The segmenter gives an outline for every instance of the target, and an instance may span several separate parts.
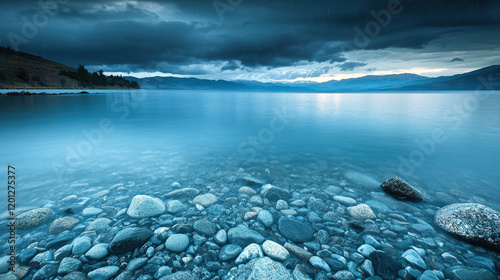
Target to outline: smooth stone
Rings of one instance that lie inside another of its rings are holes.
[[[165,242],[165,248],[170,251],[178,253],[185,251],[189,246],[190,242],[188,236],[184,234],[174,234],[170,236],[169,236]]]
[[[359,247],[358,246],[357,252],[358,252],[366,258],[368,258],[370,254],[376,250],[374,247],[368,244],[364,244]]]
[[[141,246],[153,236],[153,232],[150,229],[133,227],[131,228],[127,228],[120,231],[115,235],[109,245],[109,252],[112,254],[120,254],[125,253],[129,251],[133,251],[136,248]]]
[[[222,246],[226,244],[228,239],[227,232],[223,229],[222,229],[218,231],[213,238],[214,238],[214,242],[219,245]]]
[[[325,189],[322,191],[332,196],[341,194],[343,191],[343,189],[342,188],[337,186],[330,185]]]
[[[239,268],[235,270],[231,270],[226,279],[224,280],[258,280],[262,279],[283,280],[289,280],[294,278],[291,274],[281,263],[274,261],[268,257],[262,257],[250,261],[246,265]]]
[[[101,243],[94,246],[89,250],[85,253],[85,256],[93,260],[100,260],[107,256],[108,254],[108,247],[109,245],[105,243]]]
[[[244,248],[237,258],[236,258],[235,262],[237,265],[245,263],[253,259],[258,258],[264,257],[264,255],[262,251],[261,246],[255,243],[252,243]]]
[[[87,276],[84,273],[77,271],[73,272],[72,272],[63,277],[62,280],[87,280]]]
[[[267,210],[262,210],[258,213],[257,220],[259,221],[265,226],[269,228],[274,223],[274,219],[271,213]]]
[[[67,257],[63,259],[59,265],[58,272],[58,274],[65,275],[75,271],[77,271],[81,268],[82,264],[83,263],[79,260],[75,258],[69,257]]]
[[[183,189],[171,191],[165,195],[165,198],[189,198],[194,197],[198,195],[200,191],[198,189],[190,188],[183,188]]]
[[[281,217],[278,222],[278,228],[280,233],[285,237],[295,242],[300,243],[306,242],[312,240],[314,234],[314,230],[307,224],[290,218],[285,217]]]
[[[216,234],[217,230],[216,224],[206,219],[201,219],[203,220],[198,220],[194,222],[193,227],[193,228],[195,231],[208,237],[211,237]]]
[[[454,280],[495,280],[497,279],[494,273],[486,269],[480,268],[470,267],[458,266],[454,266],[448,268],[444,270],[444,274],[447,279]]]
[[[266,256],[267,256],[274,260],[282,262],[290,258],[290,253],[281,245],[275,242],[270,240],[266,240],[262,245],[262,250]]]
[[[260,234],[255,231],[243,226],[237,226],[239,227],[231,228],[228,232],[228,238],[230,243],[238,245],[242,247],[245,247],[252,243],[262,244],[265,240],[265,238]]]
[[[85,229],[85,231],[90,231],[103,232],[107,230],[109,228],[112,221],[110,219],[106,218],[98,218],[93,221],[89,223],[89,224]]]
[[[376,217],[372,209],[366,204],[360,204],[355,206],[349,207],[348,206],[347,211],[353,218],[358,219],[372,219],[376,218]]]
[[[18,259],[20,263],[27,263],[35,256],[37,252],[36,249],[32,248],[28,248],[24,250],[18,255]],[[9,257],[7,256],[3,258],[0,258],[0,265],[1,265],[8,260]],[[0,274],[6,273],[8,271],[3,272],[0,268]]]
[[[167,203],[166,208],[168,213],[173,214],[181,213],[187,211],[187,208],[181,201],[177,200],[172,200],[168,202]]]
[[[422,201],[423,200],[421,192],[415,188],[410,185],[399,177],[393,177],[381,184],[382,190],[395,198],[399,200],[406,200],[416,202]]]
[[[32,229],[44,224],[51,222],[55,218],[56,214],[52,209],[46,208],[38,208],[23,213],[17,216],[16,223],[16,229],[21,230],[27,230]]]
[[[103,212],[103,210],[99,208],[94,207],[90,207],[82,210],[82,216],[88,217],[89,216],[96,216]]]
[[[375,271],[375,275],[379,276],[386,280],[395,280],[398,276],[398,271],[402,268],[401,263],[395,260],[388,254],[382,251],[376,250],[370,254],[369,259],[372,263]]]
[[[79,223],[79,220],[73,217],[72,217],[66,216],[68,217],[64,217],[54,220],[49,227],[49,233],[52,234],[58,234],[66,230],[70,230],[76,225]]]
[[[402,254],[402,257],[409,263],[416,268],[420,270],[423,270],[427,269],[427,265],[426,264],[419,254],[413,249],[409,249]]]
[[[107,267],[103,267],[90,271],[87,276],[91,280],[108,280],[117,275],[119,271],[119,267],[117,266],[105,266]]]
[[[132,198],[132,200],[128,208],[127,213],[130,217],[139,219],[144,218],[158,216],[166,212],[166,207],[160,199],[153,197],[145,195],[137,195]]]
[[[45,246],[46,249],[57,249],[64,245],[65,245],[71,242],[75,237],[75,233],[69,231],[65,231],[57,236],[57,238],[46,243]]]
[[[435,221],[438,226],[449,233],[453,234],[473,243],[478,243],[500,251],[500,213],[490,208],[480,204],[472,203],[460,203],[446,206],[437,211],[435,215]]]
[[[249,187],[244,186],[242,187],[238,190],[238,193],[243,194],[250,196],[252,196],[258,193],[253,189]]]
[[[309,262],[309,260],[313,255],[312,253],[300,247],[290,243],[285,243],[284,248],[286,249],[295,256],[299,259],[305,262]]]
[[[283,200],[288,201],[291,197],[288,191],[274,186],[271,186],[270,188],[266,190],[264,194],[264,198],[268,199],[271,202],[276,202],[279,200]]]
[[[350,197],[341,196],[339,195],[335,195],[334,197],[333,195],[333,200],[334,200],[339,203],[345,205],[355,205],[357,204],[356,200]]]
[[[84,237],[79,237],[74,240],[73,239],[72,245],[73,243],[72,252],[75,255],[79,255],[84,254],[92,247],[91,238],[90,238],[86,236],[82,236]]]
[[[200,205],[206,208],[206,207],[210,207],[209,206],[216,203],[218,199],[217,198],[215,195],[208,193],[207,194],[199,195],[194,198],[192,202],[192,203],[196,205]]]
[[[148,258],[146,257],[139,257],[141,258],[136,258],[130,261],[126,267],[125,270],[128,271],[135,271],[139,269],[145,265],[148,261]]]
[[[265,182],[259,179],[252,176],[246,176],[241,179],[248,185],[251,186],[261,186],[265,184]]]
[[[56,275],[58,270],[58,266],[56,265],[51,264],[47,264],[37,271],[33,276],[32,280],[37,280],[48,279]]]
[[[73,246],[74,245],[71,244],[63,246],[56,251],[54,253],[54,260],[59,261],[60,261],[66,257],[68,257],[71,255]]]
[[[228,245],[223,246],[219,254],[219,258],[223,261],[227,261],[231,260],[235,258],[241,253],[242,249],[240,246],[232,244],[228,244]]]
[[[337,280],[355,280],[355,276],[350,271],[346,270],[336,272],[333,276],[332,279]]]
[[[317,256],[312,256],[309,260],[309,262],[313,267],[324,270],[330,273],[331,269],[328,265],[324,260]]]

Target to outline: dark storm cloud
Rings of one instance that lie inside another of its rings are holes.
[[[226,10],[214,6],[214,0],[122,1],[65,0],[66,4],[59,5],[55,15],[50,15],[46,24],[40,26],[33,37],[22,36],[27,21],[33,23],[34,17],[43,10],[38,1],[9,1],[0,13],[5,20],[0,29],[0,43],[5,46],[11,44],[12,33],[26,40],[17,43],[20,50],[37,54],[73,66],[78,64],[106,66],[111,69],[132,71],[143,70],[156,70],[173,73],[197,73],[208,71],[187,65],[211,64],[221,71],[247,68],[293,66],[305,62],[344,63],[339,66],[342,71],[350,71],[365,64],[346,62],[345,53],[356,49],[377,50],[391,47],[417,49],[425,47],[429,42],[450,34],[498,28],[500,24],[500,6],[497,1],[429,0],[416,1],[402,0],[398,4],[392,0],[336,1],[328,0],[306,1],[289,1],[245,0],[233,7],[226,0],[219,1],[228,5]],[[387,6],[395,5],[399,12],[392,14]],[[356,39],[363,40],[363,44],[356,44]],[[55,0],[41,1],[47,3]]]
[[[354,62],[347,62],[340,64],[336,65],[336,67],[340,68],[340,70],[345,72],[346,71],[352,71],[356,68],[365,66],[367,65],[366,63]]]
[[[457,57],[453,58],[450,62],[460,62],[464,61],[464,59]]]

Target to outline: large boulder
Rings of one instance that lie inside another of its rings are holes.
[[[264,279],[283,280],[287,280],[294,279],[290,272],[280,263],[272,260],[268,257],[261,257],[263,258],[254,259],[249,262],[244,266],[240,267],[235,270],[231,270],[226,279],[229,280],[251,280]]]
[[[137,195],[133,197],[133,198],[127,211],[128,215],[133,218],[142,218],[158,216],[166,212],[166,207],[160,199],[152,197],[145,195]]]
[[[435,215],[435,222],[442,229],[467,241],[490,247],[497,250],[500,250],[500,213],[484,205],[473,203],[459,203],[446,206],[437,211]]]
[[[393,177],[382,183],[381,187],[383,191],[389,194],[395,198],[399,200],[406,200],[416,202],[422,201],[423,200],[421,192],[415,188],[410,185],[399,177]]]

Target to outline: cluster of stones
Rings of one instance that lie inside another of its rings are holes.
[[[431,225],[412,213],[417,207],[412,204],[396,204],[399,208],[390,209],[386,204],[375,199],[363,200],[345,183],[320,189],[311,188],[298,190],[266,184],[261,180],[248,176],[243,178],[234,192],[226,186],[216,189],[207,186],[202,194],[199,188],[183,187],[177,182],[171,183],[169,192],[135,194],[121,183],[86,198],[73,195],[62,199],[59,203],[28,211],[18,216],[19,244],[24,247],[19,254],[15,272],[8,272],[7,257],[0,258],[0,279],[60,279],[64,280],[87,279],[96,280],[119,279],[161,280],[186,279],[225,279],[229,280],[260,279],[288,280],[325,279],[345,280],[366,279],[442,280],[446,279],[497,280],[500,260],[475,255],[465,248],[460,252],[455,245],[437,237],[437,233]],[[436,213],[436,223],[445,230],[472,241],[498,248],[499,219],[498,212],[478,204],[449,205]],[[422,193],[399,178],[392,178],[380,185],[385,192],[399,200],[422,201]],[[372,186],[375,180],[355,174],[349,174],[350,178],[361,178],[360,183]]]

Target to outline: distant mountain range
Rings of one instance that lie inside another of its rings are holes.
[[[242,91],[271,91],[294,92],[347,92],[370,91],[424,91],[447,90],[464,90],[489,89],[500,90],[500,65],[494,65],[459,75],[432,78],[411,74],[383,75],[373,75],[336,81],[334,80],[322,83],[307,82],[295,83],[265,83],[254,81],[236,81],[214,80],[191,78],[161,77],[138,78],[132,77],[122,77],[131,81],[137,81],[142,89],[189,90],[219,90]],[[85,88],[84,84],[74,75],[64,75],[64,73],[72,72],[76,73],[77,69],[66,66],[37,56],[0,47],[0,88]],[[121,85],[121,80],[120,83],[111,87],[105,83],[101,88],[124,88],[130,85]],[[94,78],[99,82],[103,77],[93,73],[89,73],[89,79]],[[108,80],[121,78],[121,77],[107,77]],[[130,82],[124,80],[125,84]]]

